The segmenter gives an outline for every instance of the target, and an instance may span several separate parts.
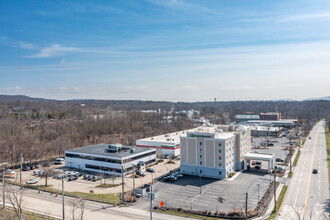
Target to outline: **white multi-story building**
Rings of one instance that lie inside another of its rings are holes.
[[[193,131],[187,132],[186,136],[182,136],[180,140],[181,151],[180,160],[181,160],[180,171],[187,174],[198,175],[215,178],[226,178],[231,173],[237,170],[242,170],[244,167],[244,155],[250,151],[251,147],[251,130],[247,127],[241,127],[237,128],[233,131],[224,131],[219,125],[214,127],[200,127]]]
[[[121,176],[123,171],[124,175],[131,172],[135,169],[141,167],[145,167],[145,166],[156,162],[156,149],[150,149],[140,148],[129,146],[123,146],[119,144],[96,144],[98,145],[93,145],[69,150],[65,151],[65,167],[71,167],[76,168],[81,170],[104,174]]]
[[[164,155],[176,156],[180,155],[180,137],[182,136],[186,136],[186,133],[190,131],[197,130],[195,129],[191,129],[189,130],[185,130],[156,136],[140,139],[135,142],[137,147],[152,148],[156,149],[159,152]]]

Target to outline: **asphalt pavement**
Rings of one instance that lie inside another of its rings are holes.
[[[290,182],[277,219],[302,219],[306,220],[313,219],[329,219],[329,189],[328,178],[326,145],[325,136],[325,123],[323,120],[316,125],[315,125],[310,134],[311,139],[307,138],[305,144],[301,150],[301,154],[297,166],[294,170],[293,176]],[[318,173],[313,175],[312,171],[314,169],[318,169]]]

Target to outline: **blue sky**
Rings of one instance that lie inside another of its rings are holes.
[[[282,0],[273,1],[255,0],[245,1],[229,0],[197,1],[187,0],[85,1],[45,1],[37,0],[25,1],[3,0],[0,4],[0,94],[21,94],[36,97],[63,99],[90,98],[101,99],[129,99],[183,101],[204,101],[211,100],[215,97],[219,100],[284,99],[303,99],[313,97],[330,96],[330,0],[294,0],[290,1]]]

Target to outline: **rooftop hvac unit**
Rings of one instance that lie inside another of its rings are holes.
[[[165,140],[170,141],[171,141],[171,138],[168,138]]]

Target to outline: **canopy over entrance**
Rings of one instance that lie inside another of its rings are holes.
[[[269,174],[274,167],[274,164],[275,154],[269,154],[255,153],[249,152],[244,155],[244,170],[247,170],[247,161],[255,160],[262,161],[267,161],[268,163],[268,172]]]

